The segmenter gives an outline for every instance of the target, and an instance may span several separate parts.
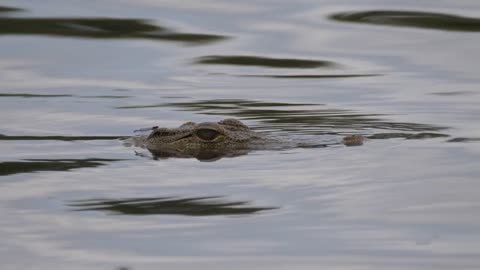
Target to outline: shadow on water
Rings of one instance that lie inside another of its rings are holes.
[[[322,68],[337,68],[341,65],[333,61],[301,59],[281,58],[272,58],[255,56],[235,55],[214,55],[210,56],[198,57],[193,63],[207,65],[221,65],[244,66],[249,66],[286,69],[299,69]],[[231,75],[238,77],[263,78],[297,79],[322,79],[343,78],[364,77],[379,76],[382,74],[242,74],[238,75]],[[218,75],[229,75],[222,73],[215,73]]]
[[[0,98],[14,98],[18,97],[19,98],[49,98],[66,97],[87,98],[99,98],[112,99],[125,98],[129,98],[132,96],[114,95],[109,95],[87,96],[82,96],[66,94],[40,94],[18,93],[0,93]]]
[[[145,105],[121,106],[115,108],[120,109],[139,109],[144,108],[167,107],[183,107],[191,105],[194,108],[198,108],[199,110],[208,109],[216,109],[223,110],[234,109],[238,107],[250,107],[254,108],[263,107],[280,107],[303,106],[309,106],[322,105],[318,104],[298,103],[294,104],[277,102],[262,102],[249,100],[235,99],[218,99],[216,100],[209,100],[194,102],[169,103],[165,103],[149,105]]]
[[[269,102],[265,102],[239,99],[220,99],[216,100],[205,100],[199,101],[167,103],[154,105],[119,107],[119,109],[133,109],[163,107],[174,107],[184,111],[189,111],[207,115],[215,115],[227,117],[234,117],[243,120],[253,120],[259,123],[252,128],[261,131],[265,131],[284,132],[288,134],[310,135],[335,134],[345,134],[378,131],[429,132],[435,132],[447,128],[427,124],[387,121],[381,118],[382,115],[376,114],[363,114],[349,110],[325,108],[322,108],[322,105]],[[415,138],[411,133],[394,133],[393,137]]]
[[[23,11],[23,9],[11,7],[4,6],[0,6],[0,13],[14,12],[18,12]]]
[[[262,78],[295,79],[328,79],[349,78],[362,77],[366,77],[383,76],[380,74],[309,74],[281,75],[270,74],[266,75],[237,75],[237,77],[245,77]]]
[[[413,133],[415,134],[409,133],[379,133],[368,136],[367,138],[372,139],[391,139],[395,138],[414,139],[419,139],[440,138],[444,138],[449,137],[449,135],[440,133],[424,132],[420,132],[422,133]]]
[[[73,97],[73,95],[61,94],[33,94],[21,93],[17,94],[5,93],[0,93],[0,98],[16,97],[27,98],[42,98],[61,97]]]
[[[219,41],[227,38],[226,36],[206,34],[177,32],[166,28],[151,24],[147,20],[128,18],[124,18],[120,19],[116,18],[99,17],[91,18],[28,18],[0,17],[0,35],[40,35],[66,37],[91,38],[102,39],[147,39],[152,40],[175,41],[191,44],[199,44]],[[8,11],[14,11],[13,9],[4,7]]]
[[[98,140],[111,140],[122,139],[128,136],[12,136],[0,134],[0,141],[4,140],[5,141],[31,141],[46,140],[69,141],[77,141]]]
[[[255,149],[219,149],[215,148],[209,149],[200,149],[194,152],[183,152],[177,149],[163,149],[148,149],[154,160],[159,160],[173,158],[195,158],[199,161],[204,162],[214,162],[219,160],[223,158],[232,158],[241,156],[246,155]],[[150,157],[140,152],[136,152],[137,157],[138,156],[150,158]]]
[[[89,168],[107,165],[108,162],[119,161],[123,159],[109,159],[89,158],[87,159],[26,159],[23,161],[14,161],[0,162],[0,176],[12,175],[22,173],[30,173],[42,171],[68,171],[73,169],[84,168]]]
[[[480,142],[480,137],[455,137],[457,138],[453,138],[447,141],[448,142],[466,143],[476,142]]]
[[[272,58],[252,56],[224,56],[214,55],[212,56],[206,56],[197,58],[194,63],[198,64],[221,65],[251,66],[267,67],[278,68],[308,68],[329,67],[333,67],[337,65],[336,63],[329,61],[312,60],[294,59],[276,58]]]
[[[257,207],[247,206],[248,202],[241,201],[229,202],[220,199],[222,197],[198,197],[186,198],[164,197],[155,197],[151,198],[135,198],[115,200],[105,199],[77,200],[67,205],[76,209],[73,211],[106,211],[110,213],[128,215],[174,215],[197,216],[235,215],[243,215],[252,214],[261,211],[277,209],[277,207]]]
[[[336,21],[358,23],[382,25],[419,28],[440,30],[449,31],[460,31],[473,32],[480,31],[480,19],[439,13],[414,11],[404,11],[382,10],[373,10],[371,11],[349,12],[341,12],[330,15],[329,18]]]

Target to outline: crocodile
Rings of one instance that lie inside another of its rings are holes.
[[[312,148],[313,147],[325,147],[325,144],[304,144],[296,142],[288,142],[267,136],[251,129],[246,125],[240,121],[235,119],[225,119],[218,122],[204,122],[200,123],[188,122],[183,124],[177,128],[167,128],[155,127],[137,130],[135,132],[141,132],[150,131],[149,135],[139,135],[134,138],[134,145],[145,148],[152,154],[155,159],[172,157],[183,158],[196,158],[202,161],[211,161],[219,159],[223,157],[233,157],[243,155],[255,150],[272,150],[296,147]],[[347,146],[363,145],[364,139],[363,135],[351,135],[343,138],[341,143]]]

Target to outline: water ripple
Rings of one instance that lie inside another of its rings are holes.
[[[21,173],[29,173],[41,171],[68,171],[74,169],[80,168],[95,167],[106,165],[106,163],[115,161],[119,161],[119,159],[109,159],[90,158],[86,159],[27,159],[23,161],[14,161],[0,162],[0,176],[11,175]]]
[[[480,18],[474,18],[448,14],[428,12],[412,11],[377,10],[373,10],[369,11],[343,12],[333,14],[329,16],[329,18],[336,21],[358,23],[382,25],[419,28],[449,31],[456,31],[475,32],[480,31]]]
[[[222,200],[217,196],[211,196],[207,197],[174,198],[170,197],[137,198],[121,199],[95,199],[74,201],[68,205],[76,211],[106,211],[111,213],[127,215],[175,215],[198,216],[231,215],[240,215],[253,214],[260,211],[278,209],[275,207],[259,207],[247,206],[248,202],[242,201],[238,201],[230,202]]]
[[[195,59],[195,63],[200,64],[230,65],[245,66],[257,66],[261,67],[284,68],[308,68],[329,67],[333,67],[339,64],[330,61],[318,60],[297,59],[279,58],[274,58],[254,56],[249,56],[227,55],[222,56],[218,55],[214,55],[210,56],[206,56]]]
[[[51,17],[39,18],[28,18],[0,17],[0,35],[41,35],[63,37],[92,38],[99,39],[144,39],[182,42],[192,44],[201,44],[214,42],[223,40],[227,38],[226,36],[211,34],[180,32],[149,23],[149,21],[143,19],[127,18],[94,17],[78,18],[55,18]],[[2,8],[6,11],[16,11],[11,8]]]

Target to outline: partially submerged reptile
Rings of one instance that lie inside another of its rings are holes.
[[[188,122],[176,128],[164,128],[154,127],[146,129],[142,129],[137,131],[151,131],[149,135],[142,135],[135,137],[134,144],[145,148],[149,150],[155,158],[181,157],[185,158],[194,157],[200,160],[214,160],[223,157],[230,157],[244,155],[253,150],[265,150],[282,149],[294,147],[316,147],[313,145],[303,145],[300,143],[283,142],[273,138],[269,138],[264,135],[254,131],[240,121],[235,119],[225,119],[218,122],[206,122],[200,123]],[[360,135],[352,135],[343,138],[342,143],[347,146],[362,145],[364,141],[364,137]],[[322,144],[317,146],[326,146]]]

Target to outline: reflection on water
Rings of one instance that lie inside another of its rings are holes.
[[[207,115],[214,115],[229,116],[247,120],[254,120],[260,123],[253,128],[260,130],[273,130],[299,134],[339,134],[355,132],[363,132],[369,130],[387,130],[410,131],[420,132],[427,131],[438,131],[446,128],[428,124],[397,122],[387,121],[383,119],[377,114],[364,114],[349,110],[339,109],[323,109],[321,105],[314,106],[306,104],[284,103],[276,103],[248,100],[215,100],[209,100],[186,102],[179,102],[162,104],[157,106],[168,106]],[[131,106],[127,108],[144,108],[144,106]],[[153,107],[156,105],[152,105],[148,107]]]
[[[448,91],[444,92],[435,92],[431,93],[432,95],[445,96],[455,96],[470,95],[474,94],[473,92],[463,91]]]
[[[262,67],[285,68],[309,68],[328,67],[332,67],[338,64],[330,61],[295,59],[271,58],[255,56],[224,56],[214,55],[212,56],[206,56],[198,58],[194,63],[201,64],[231,65],[246,66],[258,66]]]
[[[80,98],[98,98],[113,99],[130,98],[130,96],[114,95],[100,95],[96,96],[77,96]]]
[[[12,136],[0,134],[0,141],[4,140],[9,141],[9,140],[16,141],[20,140],[23,141],[25,140],[30,141],[46,140],[67,141],[71,141],[104,140],[113,140],[125,138],[127,136],[54,136]]]
[[[119,159],[109,159],[90,158],[86,159],[26,159],[23,161],[14,161],[0,162],[0,176],[11,175],[21,173],[29,173],[41,171],[68,171],[73,169],[82,168],[96,167],[100,166],[105,165],[109,162],[120,161]]]
[[[193,44],[197,44],[208,43],[222,40],[226,38],[225,36],[210,34],[188,33],[178,32],[162,27],[148,23],[146,20],[128,18],[122,19],[102,17],[88,18],[24,18],[0,17],[0,35],[42,35],[66,37],[92,38],[107,39],[147,39],[156,40],[175,41]]]
[[[0,93],[0,97],[12,97],[31,98],[40,98],[49,97],[47,98],[56,97],[71,97],[74,95],[60,94],[35,94],[19,93],[15,94],[11,93]]]
[[[366,77],[381,76],[381,74],[325,74],[321,75],[309,74],[297,74],[293,75],[238,75],[236,76],[243,77],[273,78],[286,79],[326,79],[345,78]]]
[[[194,62],[195,64],[218,65],[249,66],[273,68],[290,69],[326,68],[335,68],[341,65],[333,61],[304,59],[282,58],[272,58],[260,56],[236,55],[212,55],[197,58]],[[233,75],[237,77],[264,78],[298,79],[324,79],[343,78],[366,77],[378,76],[381,74],[239,74],[241,75]],[[220,75],[224,73],[216,73]]]
[[[423,132],[421,133],[413,133],[415,134],[409,133],[379,133],[368,136],[369,139],[390,139],[394,138],[415,139],[419,139],[438,138],[442,138],[449,137],[449,135],[440,133]]]
[[[347,22],[373,24],[395,26],[421,28],[452,31],[469,31],[473,32],[480,31],[480,19],[439,13],[412,11],[377,10],[371,10],[373,11],[351,12],[342,12],[333,14],[329,16],[330,19],[338,21]]]
[[[97,199],[73,201],[69,206],[76,208],[75,211],[106,211],[111,213],[127,215],[175,215],[198,216],[229,215],[240,215],[253,214],[260,211],[278,209],[275,207],[256,207],[248,206],[248,202],[240,201],[230,202],[222,200],[221,197],[196,197],[186,198],[164,197],[155,197],[153,198],[141,198],[119,199],[115,200],[109,199]]]
[[[22,11],[22,9],[10,7],[4,6],[0,6],[0,13],[3,12],[15,12]]]
[[[464,143],[473,142],[480,142],[480,138],[474,137],[475,138],[460,137],[456,137],[458,138],[453,138],[447,141],[448,142],[460,142]]]
[[[157,149],[147,149],[152,155],[154,160],[173,158],[195,158],[200,161],[205,162],[212,162],[217,161],[223,158],[230,158],[242,156],[247,154],[255,149],[253,146],[252,149],[224,149],[220,148],[210,149],[199,149],[195,151],[191,151],[183,152],[176,149],[161,148]],[[136,153],[138,156],[149,157],[139,152]]]
[[[108,95],[88,96],[81,96],[66,94],[40,94],[20,93],[0,93],[0,98],[18,98],[16,97],[24,98],[48,98],[63,97],[67,97],[88,98],[114,98],[112,99],[119,98],[128,98],[131,96],[112,95]]]
[[[262,107],[282,107],[299,106],[303,106],[318,105],[316,104],[311,104],[303,103],[305,104],[295,103],[295,104],[276,102],[269,102],[248,100],[234,99],[219,99],[217,100],[210,100],[194,102],[170,103],[165,103],[149,105],[142,105],[120,106],[115,108],[120,109],[139,109],[144,108],[167,107],[177,107],[178,103],[183,108],[189,104],[190,104],[195,108],[199,108],[199,112],[203,109],[227,109],[229,108],[234,109],[240,106],[251,107],[255,108]],[[191,111],[195,111],[194,109]]]

